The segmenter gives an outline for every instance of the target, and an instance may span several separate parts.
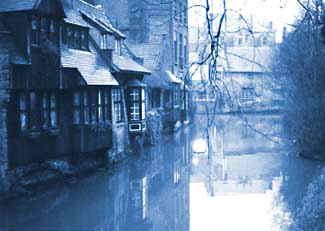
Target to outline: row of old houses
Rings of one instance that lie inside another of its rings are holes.
[[[88,2],[81,0],[6,0],[0,2],[0,119],[0,186],[5,192],[13,182],[22,177],[29,172],[60,165],[67,166],[69,172],[71,164],[93,156],[112,160],[121,154],[125,156],[125,151],[131,142],[141,143],[158,129],[173,129],[188,121],[190,108],[190,96],[183,80],[186,75],[179,75],[171,65],[164,69],[166,60],[180,60],[175,51],[175,58],[170,51],[174,48],[173,40],[169,37],[170,31],[159,34],[161,38],[154,43],[139,44],[135,43],[129,44],[127,35],[111,22],[108,16],[111,9],[109,5],[98,5],[95,1]],[[150,47],[161,55],[153,57],[136,51],[138,49],[151,51]],[[187,56],[187,48],[175,43],[177,52],[182,52],[182,57]],[[172,8],[164,15],[174,18]],[[182,73],[186,73],[185,63],[182,59]],[[172,45],[166,47],[166,43]],[[143,28],[147,28],[147,23]]]

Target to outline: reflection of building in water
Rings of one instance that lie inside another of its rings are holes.
[[[137,159],[133,159],[117,168],[112,175],[104,173],[89,177],[71,187],[59,188],[32,200],[21,199],[16,202],[10,202],[0,207],[1,214],[0,225],[0,230],[11,231],[42,231],[46,230],[73,231],[129,231],[173,231],[178,230],[189,231],[189,184],[191,156],[189,136],[182,132],[174,139],[164,145],[147,150]]]
[[[225,116],[216,118],[216,126],[205,129],[201,127],[196,129],[201,130],[209,131],[210,140],[208,153],[197,155],[193,152],[194,158],[198,158],[193,166],[191,182],[204,182],[209,195],[213,196],[222,193],[263,193],[272,186],[272,179],[277,176],[279,171],[277,150],[280,145],[272,141],[272,135],[279,133],[279,124],[280,118],[277,116],[253,116],[245,118]],[[200,123],[202,127],[205,123]],[[202,131],[201,135],[205,134]]]

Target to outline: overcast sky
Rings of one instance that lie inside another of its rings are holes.
[[[272,21],[275,28],[278,32],[278,40],[281,36],[283,27],[294,22],[296,16],[298,15],[299,7],[296,0],[227,0],[227,9],[235,10],[248,17],[252,16],[254,21],[262,21],[267,22]],[[203,8],[196,7],[189,10],[189,22],[190,26],[196,26],[204,24],[204,12]],[[213,4],[213,8],[214,13],[220,12],[220,6],[221,0],[208,0]],[[189,5],[201,4],[205,5],[206,0],[189,0]]]

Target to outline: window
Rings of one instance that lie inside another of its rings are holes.
[[[187,37],[184,36],[184,65],[187,65],[188,64],[187,57]]]
[[[177,36],[177,32],[174,32],[174,61],[176,66],[178,62],[178,53],[177,51],[178,47]]]
[[[183,48],[184,50],[183,45],[183,35],[181,34],[179,34],[179,64],[181,69],[183,69],[183,64],[184,66],[183,59]]]
[[[42,125],[43,129],[50,128],[56,128],[57,126],[57,98],[55,94],[53,93],[49,94],[47,93],[43,93],[42,100],[42,106],[43,104],[42,111],[42,119],[43,123]]]
[[[243,88],[242,89],[241,94],[241,98],[244,99],[251,99],[255,97],[255,91],[253,87],[245,87]]]
[[[38,46],[40,43],[40,18],[35,16],[33,16],[31,20],[31,44],[35,46]]]
[[[146,92],[145,92],[144,88],[132,88],[128,90],[128,109],[129,117],[130,121],[134,121],[141,120],[145,119],[146,107],[145,102],[146,98],[145,96]]]
[[[79,91],[77,92],[75,92],[73,96],[73,106],[74,110],[73,117],[73,123],[76,124],[80,124],[81,122],[81,95]]]
[[[98,93],[98,119],[99,123],[105,122],[104,121],[104,115],[103,111],[104,111],[103,97],[102,90],[99,90]]]
[[[39,115],[38,98],[36,92],[33,91],[29,93],[29,97],[30,111],[30,127],[28,127],[32,130],[38,130],[39,128],[39,124],[40,120]]]
[[[141,90],[142,104],[141,109],[142,115],[142,119],[145,119],[146,115],[146,106],[145,108],[146,94],[145,89],[142,88]]]
[[[19,109],[20,123],[20,127],[22,131],[27,130],[28,128],[28,123],[27,119],[28,115],[27,108],[27,97],[26,93],[21,93],[19,97]]]
[[[89,50],[88,40],[89,40],[88,30],[81,27],[73,26],[66,24],[63,26],[62,39],[63,43],[68,45],[69,49],[70,48],[82,50]]]
[[[74,111],[73,124],[91,124],[95,125],[96,124],[105,122],[109,122],[111,117],[109,107],[109,89],[92,89],[90,90],[83,90],[82,94],[78,91],[74,93],[73,98],[73,105]],[[83,121],[82,118],[82,113],[83,115]]]
[[[105,90],[107,91],[104,91],[104,106],[105,122],[107,123],[111,121],[110,104],[109,90]]]
[[[140,89],[131,89],[129,92],[129,97],[130,119],[132,121],[136,120],[140,120]]]
[[[55,33],[56,32],[56,28],[55,21],[52,19],[50,19],[50,27],[49,32],[51,33]]]
[[[50,96],[50,124],[51,128],[56,128],[57,126],[57,99],[56,95],[52,94]]]
[[[87,31],[81,31],[81,47],[83,50],[87,50],[89,49],[88,44],[88,35]]]
[[[42,104],[43,122],[43,126],[41,127],[46,128],[50,127],[49,126],[49,120],[50,122],[49,115],[49,103],[48,96],[45,92],[43,95]]]
[[[67,27],[67,40],[69,48],[73,48],[74,46],[74,33],[71,27]]]
[[[73,47],[80,50],[81,48],[81,32],[79,30],[75,30],[74,35],[74,40],[75,40],[73,45],[75,46]]]
[[[19,108],[20,129],[23,131],[29,130],[36,131],[41,129],[57,128],[58,124],[57,113],[58,115],[57,101],[57,97],[54,93],[29,91],[31,92],[21,92],[19,95],[19,103],[18,110]]]
[[[89,124],[90,120],[90,114],[89,101],[88,103],[89,99],[88,101],[89,97],[87,96],[89,96],[87,91],[84,91],[83,96],[83,103],[84,119],[84,124]]]
[[[123,111],[122,96],[121,89],[119,88],[113,88],[112,90],[112,94],[114,109],[114,111],[116,122],[122,122],[124,120],[123,115]]]
[[[173,182],[174,184],[178,184],[180,181],[180,168],[178,166],[174,166]]]
[[[96,90],[92,90],[93,91],[90,91],[91,107],[91,124],[96,124],[97,122],[98,105],[97,102],[98,104],[98,92]]]

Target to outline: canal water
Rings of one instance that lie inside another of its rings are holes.
[[[238,116],[220,115],[212,117],[197,116],[193,124],[170,136],[166,136],[160,145],[144,149],[141,153],[136,154],[123,163],[108,170],[103,169],[78,181],[51,186],[48,191],[33,196],[8,201],[0,205],[0,230],[9,231],[84,231],[194,231],[275,231],[284,230],[292,222],[295,211],[299,205],[306,185],[310,179],[306,177],[315,174],[320,167],[319,163],[296,158],[283,144],[281,115],[256,115]]]

